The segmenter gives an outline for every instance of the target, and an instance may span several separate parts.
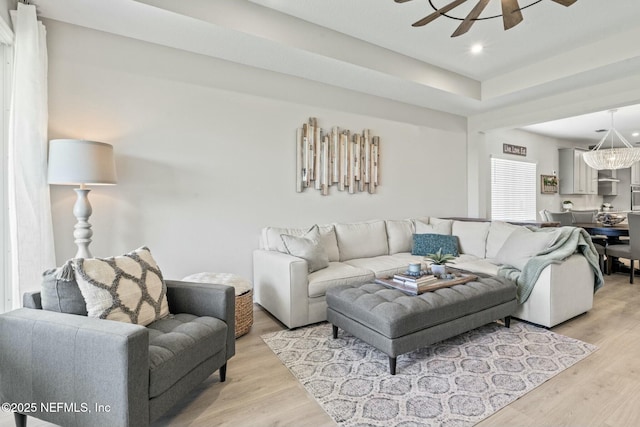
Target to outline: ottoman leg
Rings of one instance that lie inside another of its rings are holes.
[[[337,339],[338,337],[338,327],[334,325],[332,325],[332,333],[333,339]]]
[[[506,316],[504,319],[504,323],[505,327],[510,328],[510,326],[511,316]]]
[[[219,369],[220,381],[221,382],[225,382],[226,380],[226,376],[227,364],[225,364]]]
[[[396,375],[396,357],[393,357],[389,356],[389,362],[390,374],[392,375]]]

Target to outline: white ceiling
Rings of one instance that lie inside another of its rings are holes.
[[[427,0],[415,0],[402,4],[389,0],[33,0],[40,16],[286,74],[422,107],[444,111],[469,117],[514,106],[563,93],[606,84],[640,74],[640,24],[640,0],[579,0],[569,8],[544,0],[523,11],[524,22],[509,31],[503,31],[501,18],[476,22],[468,33],[456,38],[449,37],[460,23],[444,16],[421,28],[413,28],[410,24],[433,12]],[[576,129],[564,137],[585,138],[595,122],[589,118],[583,123],[577,118],[566,122],[530,127],[532,131],[559,135],[557,128]],[[616,116],[616,127],[634,129],[640,127],[638,110]],[[478,1],[470,0],[449,13],[463,18]],[[499,0],[492,0],[482,16],[500,13]],[[485,51],[476,57],[469,52],[470,46],[478,42],[484,43]],[[446,5],[451,0],[431,0],[436,7]],[[519,0],[522,7],[535,0]]]
[[[558,138],[594,141],[599,141],[604,135],[603,129],[607,130],[611,128],[611,115],[609,111],[602,111],[533,125],[522,127],[526,130]],[[619,132],[631,143],[640,143],[640,135],[632,136],[636,133],[640,133],[640,105],[635,105],[631,106],[617,108],[613,116],[613,124],[615,129]],[[614,142],[616,146],[621,145],[618,138],[614,136]]]

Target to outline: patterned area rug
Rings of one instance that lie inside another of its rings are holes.
[[[314,397],[339,426],[400,426],[404,427],[435,426],[457,427],[474,425],[592,353],[598,347],[522,322],[512,321],[510,329],[495,322],[456,337],[398,357],[396,376],[388,374],[388,356],[340,329],[339,339],[332,339],[331,325],[325,323],[295,330],[286,330],[261,336],[263,340]]]

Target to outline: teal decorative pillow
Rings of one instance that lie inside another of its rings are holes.
[[[458,245],[458,240],[457,236],[437,234],[414,234],[413,237],[412,255],[426,256],[428,254],[436,253],[440,248],[443,254],[450,254],[454,256],[459,256]]]

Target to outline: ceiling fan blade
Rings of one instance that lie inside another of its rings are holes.
[[[471,27],[487,5],[490,0],[479,0],[475,7],[471,11],[464,20],[458,27],[451,37],[456,37],[466,33]]]
[[[505,30],[511,29],[523,21],[523,17],[517,0],[501,0],[502,6],[502,11],[504,27]]]
[[[411,25],[414,27],[423,26],[431,22],[454,8],[467,1],[468,0],[454,0],[454,1],[439,9],[433,13]]]
[[[395,0],[396,3],[402,3],[407,2],[412,0]]]
[[[578,0],[551,0],[553,1],[564,6],[570,6],[576,2]]]

